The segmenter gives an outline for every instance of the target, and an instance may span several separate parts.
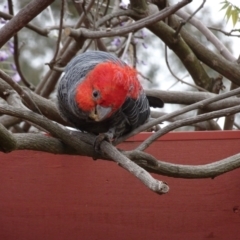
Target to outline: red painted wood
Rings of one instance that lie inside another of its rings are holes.
[[[49,239],[53,240],[106,239],[203,239],[240,239],[240,168],[215,179],[191,180],[170,178],[163,176],[154,176],[167,182],[170,186],[170,192],[166,195],[160,196],[153,193],[127,172],[114,163],[105,161],[94,161],[89,158],[74,156],[65,156],[27,151],[19,151],[9,154],[0,154],[0,239],[7,240],[36,240]],[[160,159],[171,162],[186,164],[199,164],[211,162],[227,157],[240,151],[240,139],[239,132],[217,132],[211,133],[206,132],[203,139],[202,133],[172,133],[150,146],[149,151]],[[131,141],[125,142],[123,147],[130,149],[139,143]],[[139,141],[147,135],[141,134],[134,139]],[[200,134],[200,140],[196,137]]]

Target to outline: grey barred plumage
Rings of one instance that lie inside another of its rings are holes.
[[[146,96],[143,90],[140,91],[138,96],[135,100],[127,96],[122,106],[109,117],[101,121],[95,121],[89,118],[89,112],[86,112],[79,108],[78,104],[76,102],[76,89],[91,71],[99,64],[105,62],[112,62],[123,67],[127,65],[125,63],[113,55],[105,52],[97,51],[91,51],[80,54],[70,61],[65,70],[65,74],[59,82],[58,91],[58,106],[60,113],[65,120],[73,124],[77,128],[84,131],[96,134],[103,133],[110,134],[112,138],[117,138],[131,131],[146,122],[150,115],[150,107]]]

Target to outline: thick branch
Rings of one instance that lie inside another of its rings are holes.
[[[158,173],[156,174],[164,175],[177,178],[189,178],[193,179],[202,178],[213,178],[220,175],[231,171],[240,167],[240,153],[221,160],[212,163],[194,166],[195,165],[187,165],[175,164],[162,161],[155,158],[151,155],[140,151],[131,151],[129,152],[125,152],[125,155],[134,160],[142,166],[151,172]]]
[[[7,105],[3,106],[0,105],[0,113],[21,118],[27,120],[36,124],[44,129],[50,133],[55,137],[62,139],[63,142],[78,151],[79,147],[83,151],[85,151],[85,155],[89,156],[88,155],[90,151],[94,152],[92,145],[94,141],[94,136],[90,136],[89,134],[79,133],[81,132],[75,133],[67,129],[64,129],[57,124],[52,122],[48,119],[43,116],[27,110],[20,108],[15,108]],[[77,137],[75,136],[77,133]]]
[[[240,154],[235,155],[212,163],[201,165],[188,165],[174,164],[159,160],[147,153],[140,151],[135,150],[131,151],[122,152],[125,156],[133,161],[145,169],[151,172],[172,177],[183,178],[212,178],[220,175],[227,172],[231,171],[240,167]],[[17,142],[15,150],[27,150],[42,151],[57,154],[66,154],[83,155],[83,152],[74,150],[63,143],[58,139],[41,134],[34,134],[29,133],[25,134],[13,134]],[[110,160],[110,159],[105,157],[101,159]]]
[[[218,96],[216,94],[203,92],[183,91],[173,91],[153,90],[145,90],[146,94],[149,96],[154,96],[160,98],[166,103],[177,104],[190,105],[194,103],[196,103],[205,99],[209,99],[212,97]],[[201,110],[202,109],[206,111],[213,111],[222,109],[238,105],[240,104],[240,99],[236,97],[232,97],[227,99],[217,101],[213,103],[207,105],[201,106]]]
[[[27,91],[24,91],[22,87],[20,85],[13,81],[11,77],[10,77],[6,74],[0,69],[0,78],[1,78],[11,86],[19,95],[26,103],[28,107],[34,109],[35,112],[39,112],[39,110],[38,108],[32,99],[29,95]],[[5,89],[5,94],[8,94],[6,90]]]
[[[13,135],[0,123],[0,150],[6,153],[15,150],[16,146],[16,142],[17,142]]]
[[[47,37],[49,32],[49,30],[45,29],[43,29],[39,28],[34,25],[30,23],[27,24],[23,27],[25,27],[33,31],[42,36]],[[9,20],[13,18],[13,17],[15,17],[10,14],[8,14],[4,12],[0,11],[0,17],[6,20]]]
[[[203,23],[195,17],[188,21],[199,30],[207,39],[209,41],[217,48],[224,58],[232,62],[236,61],[237,60],[226,47]],[[176,15],[186,20],[190,17],[190,14],[181,9],[177,12],[176,11]]]
[[[207,65],[211,68],[219,73],[233,82],[237,85],[240,86],[240,72],[239,65],[235,62],[230,62],[222,57],[222,56],[210,50],[201,43],[199,41],[196,37],[192,35],[184,28],[182,28],[181,31],[181,35],[182,37],[192,50],[198,58],[201,61]],[[178,18],[173,15],[171,19],[173,20],[173,27],[177,28],[179,24]]]
[[[63,129],[59,126],[57,124],[53,123],[44,117],[30,111],[19,108],[14,108],[10,106],[0,106],[0,113],[7,114],[14,116],[20,117],[24,119],[32,122],[40,126],[48,131],[56,137],[60,138],[63,142],[77,151],[81,148],[81,152],[83,152],[86,156],[91,150],[91,155],[96,159],[97,155],[93,148],[94,137],[89,134],[86,134],[68,131],[67,129]],[[118,152],[116,148],[107,142],[103,142],[100,147],[102,152],[106,154],[135,176],[153,191],[159,194],[167,193],[169,189],[166,183],[155,179],[148,173],[143,169]]]
[[[154,33],[157,36],[171,49],[172,49],[184,65],[187,70],[191,76],[196,85],[203,88],[208,90],[210,89],[212,80],[211,79],[207,74],[202,65],[191,49],[181,36],[176,37],[175,33],[176,33],[172,28],[162,21],[160,23],[160,21],[156,23],[149,26],[148,25],[148,29]],[[157,11],[157,7],[154,8],[154,6],[150,5],[149,8],[151,12],[155,12]]]
[[[32,1],[17,13],[14,18],[13,18],[0,29],[0,37],[1,35],[0,42],[0,48],[13,36],[29,22],[35,17],[42,11],[51,4],[55,0],[32,0]]]
[[[120,166],[121,166],[135,176],[149,188],[153,191],[159,194],[163,194],[168,192],[169,191],[169,187],[168,186],[165,182],[155,179],[145,170],[137,165],[122,154],[108,142],[104,141],[101,145],[101,150],[105,152],[108,156],[116,162],[120,164]]]
[[[59,114],[55,104],[52,101],[42,97],[31,91],[29,89],[23,88],[24,90],[28,92],[29,95],[28,95],[36,105],[39,110],[40,108],[41,113],[48,118],[61,124],[71,126],[70,124],[65,122],[61,117]],[[7,96],[7,93],[12,90],[12,87],[8,84],[2,80],[0,78],[0,97],[1,97],[6,100]],[[3,116],[2,118],[4,118],[4,123],[0,120],[1,123],[5,126],[6,123],[9,127],[10,122],[15,122],[8,119],[11,117],[7,116]],[[31,110],[35,111],[36,108],[28,105],[28,106]],[[22,102],[26,105],[28,104],[24,101]],[[6,118],[6,122],[5,120]]]
[[[143,0],[131,0],[130,3],[131,7],[130,5],[131,9],[140,14],[146,14],[147,12],[147,1]]]

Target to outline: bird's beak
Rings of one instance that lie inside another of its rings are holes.
[[[89,117],[95,121],[98,121],[96,122],[104,120],[109,114],[112,110],[112,108],[110,107],[103,107],[99,105],[98,105],[90,112]]]

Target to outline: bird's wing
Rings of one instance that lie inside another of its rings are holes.
[[[150,110],[148,101],[146,96],[144,92],[142,92],[136,100],[129,97],[126,100],[122,107],[122,111],[124,114],[131,128],[135,128],[145,123],[148,118],[150,114]]]

